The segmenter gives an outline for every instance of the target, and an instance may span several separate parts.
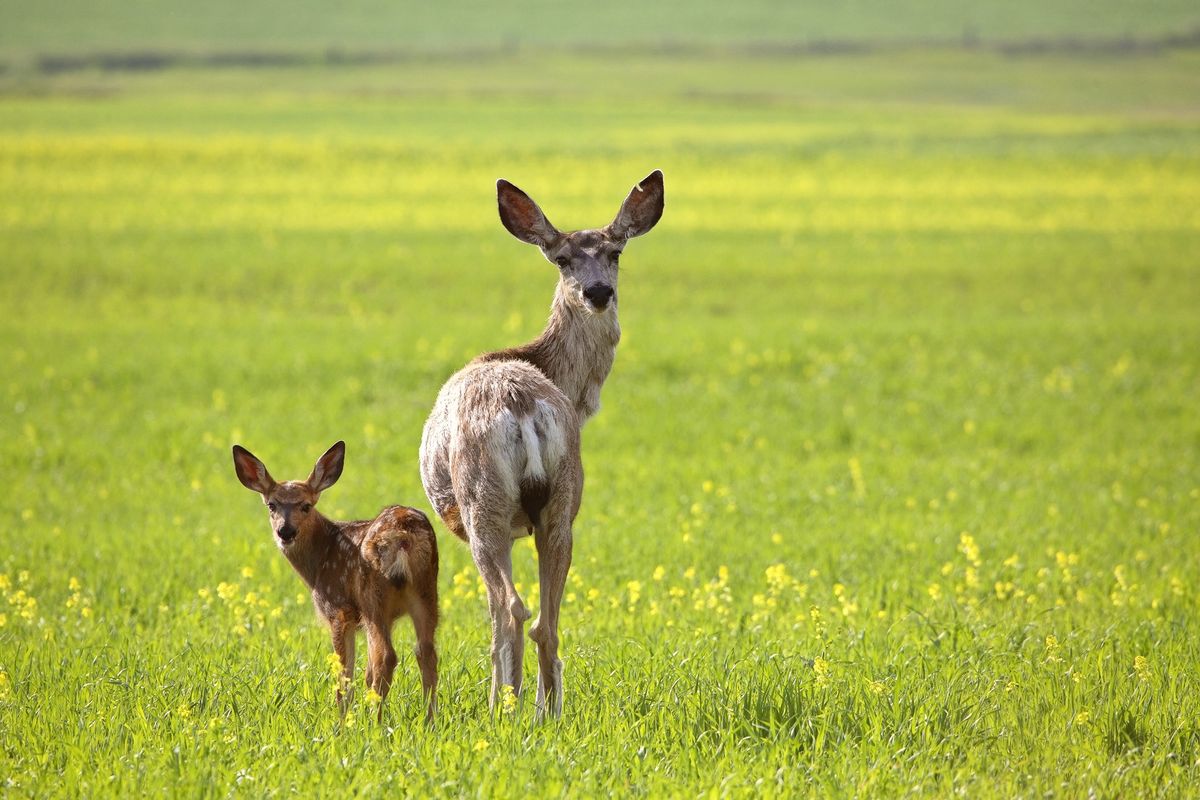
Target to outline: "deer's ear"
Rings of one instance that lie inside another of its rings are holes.
[[[499,215],[504,227],[514,236],[523,241],[543,248],[547,247],[559,238],[559,232],[547,219],[537,204],[519,188],[501,178],[497,183],[497,196]]]
[[[247,450],[239,445],[234,445],[232,449],[233,459],[236,473],[241,483],[249,489],[265,496],[274,488],[275,484],[265,466],[260,460]]]
[[[665,198],[662,171],[655,170],[635,186],[626,199],[613,222],[608,227],[608,231],[619,238],[628,239],[643,235],[653,228],[662,216]]]
[[[315,491],[319,493],[333,485],[339,478],[343,470],[345,453],[345,445],[343,441],[339,441],[329,448],[318,460],[307,480],[310,487]]]

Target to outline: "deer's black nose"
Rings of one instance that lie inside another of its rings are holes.
[[[606,284],[593,284],[584,290],[583,294],[590,304],[597,308],[601,309],[605,308],[614,295],[612,287]]]
[[[277,535],[282,542],[287,543],[294,539],[297,533],[297,530],[294,526],[286,525],[277,530]]]

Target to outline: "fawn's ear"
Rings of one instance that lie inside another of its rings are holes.
[[[345,446],[344,441],[338,441],[325,452],[316,463],[307,481],[310,487],[316,492],[320,493],[334,484],[339,478],[343,470],[345,453]]]
[[[547,219],[537,204],[519,188],[501,178],[497,183],[497,199],[500,219],[507,230],[517,238],[525,242],[545,248],[559,238],[559,232]]]
[[[241,483],[248,488],[265,496],[274,488],[275,484],[265,466],[260,460],[247,450],[239,445],[234,445],[232,449],[233,459],[236,473]]]
[[[655,170],[635,186],[626,199],[613,222],[607,228],[610,234],[623,239],[628,239],[643,235],[653,228],[662,216],[665,198],[662,171]]]

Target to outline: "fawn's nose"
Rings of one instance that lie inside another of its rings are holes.
[[[276,532],[279,538],[282,542],[287,543],[294,539],[297,533],[297,529],[293,526],[289,525],[285,525]]]
[[[610,301],[614,294],[612,287],[606,284],[597,283],[592,285],[585,289],[583,293],[588,302],[594,307],[598,309],[604,309]]]

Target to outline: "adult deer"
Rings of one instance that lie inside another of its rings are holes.
[[[572,554],[572,526],[582,498],[583,474],[580,453],[580,427],[598,410],[600,390],[612,366],[620,333],[617,311],[618,260],[628,239],[647,233],[660,219],[664,205],[663,173],[656,170],[634,187],[612,222],[603,228],[563,233],[555,228],[532,199],[504,179],[497,182],[499,216],[506,229],[518,239],[536,246],[560,272],[549,321],[541,336],[526,345],[479,356],[446,382],[426,423],[420,453],[422,479],[428,498],[449,529],[467,542],[486,587],[492,623],[492,708],[505,684],[519,694],[522,685],[523,625],[530,615],[513,585],[511,553],[513,540],[532,530],[538,554],[541,608],[529,634],[538,648],[537,716],[562,714],[562,663],[558,657],[558,615]]]

